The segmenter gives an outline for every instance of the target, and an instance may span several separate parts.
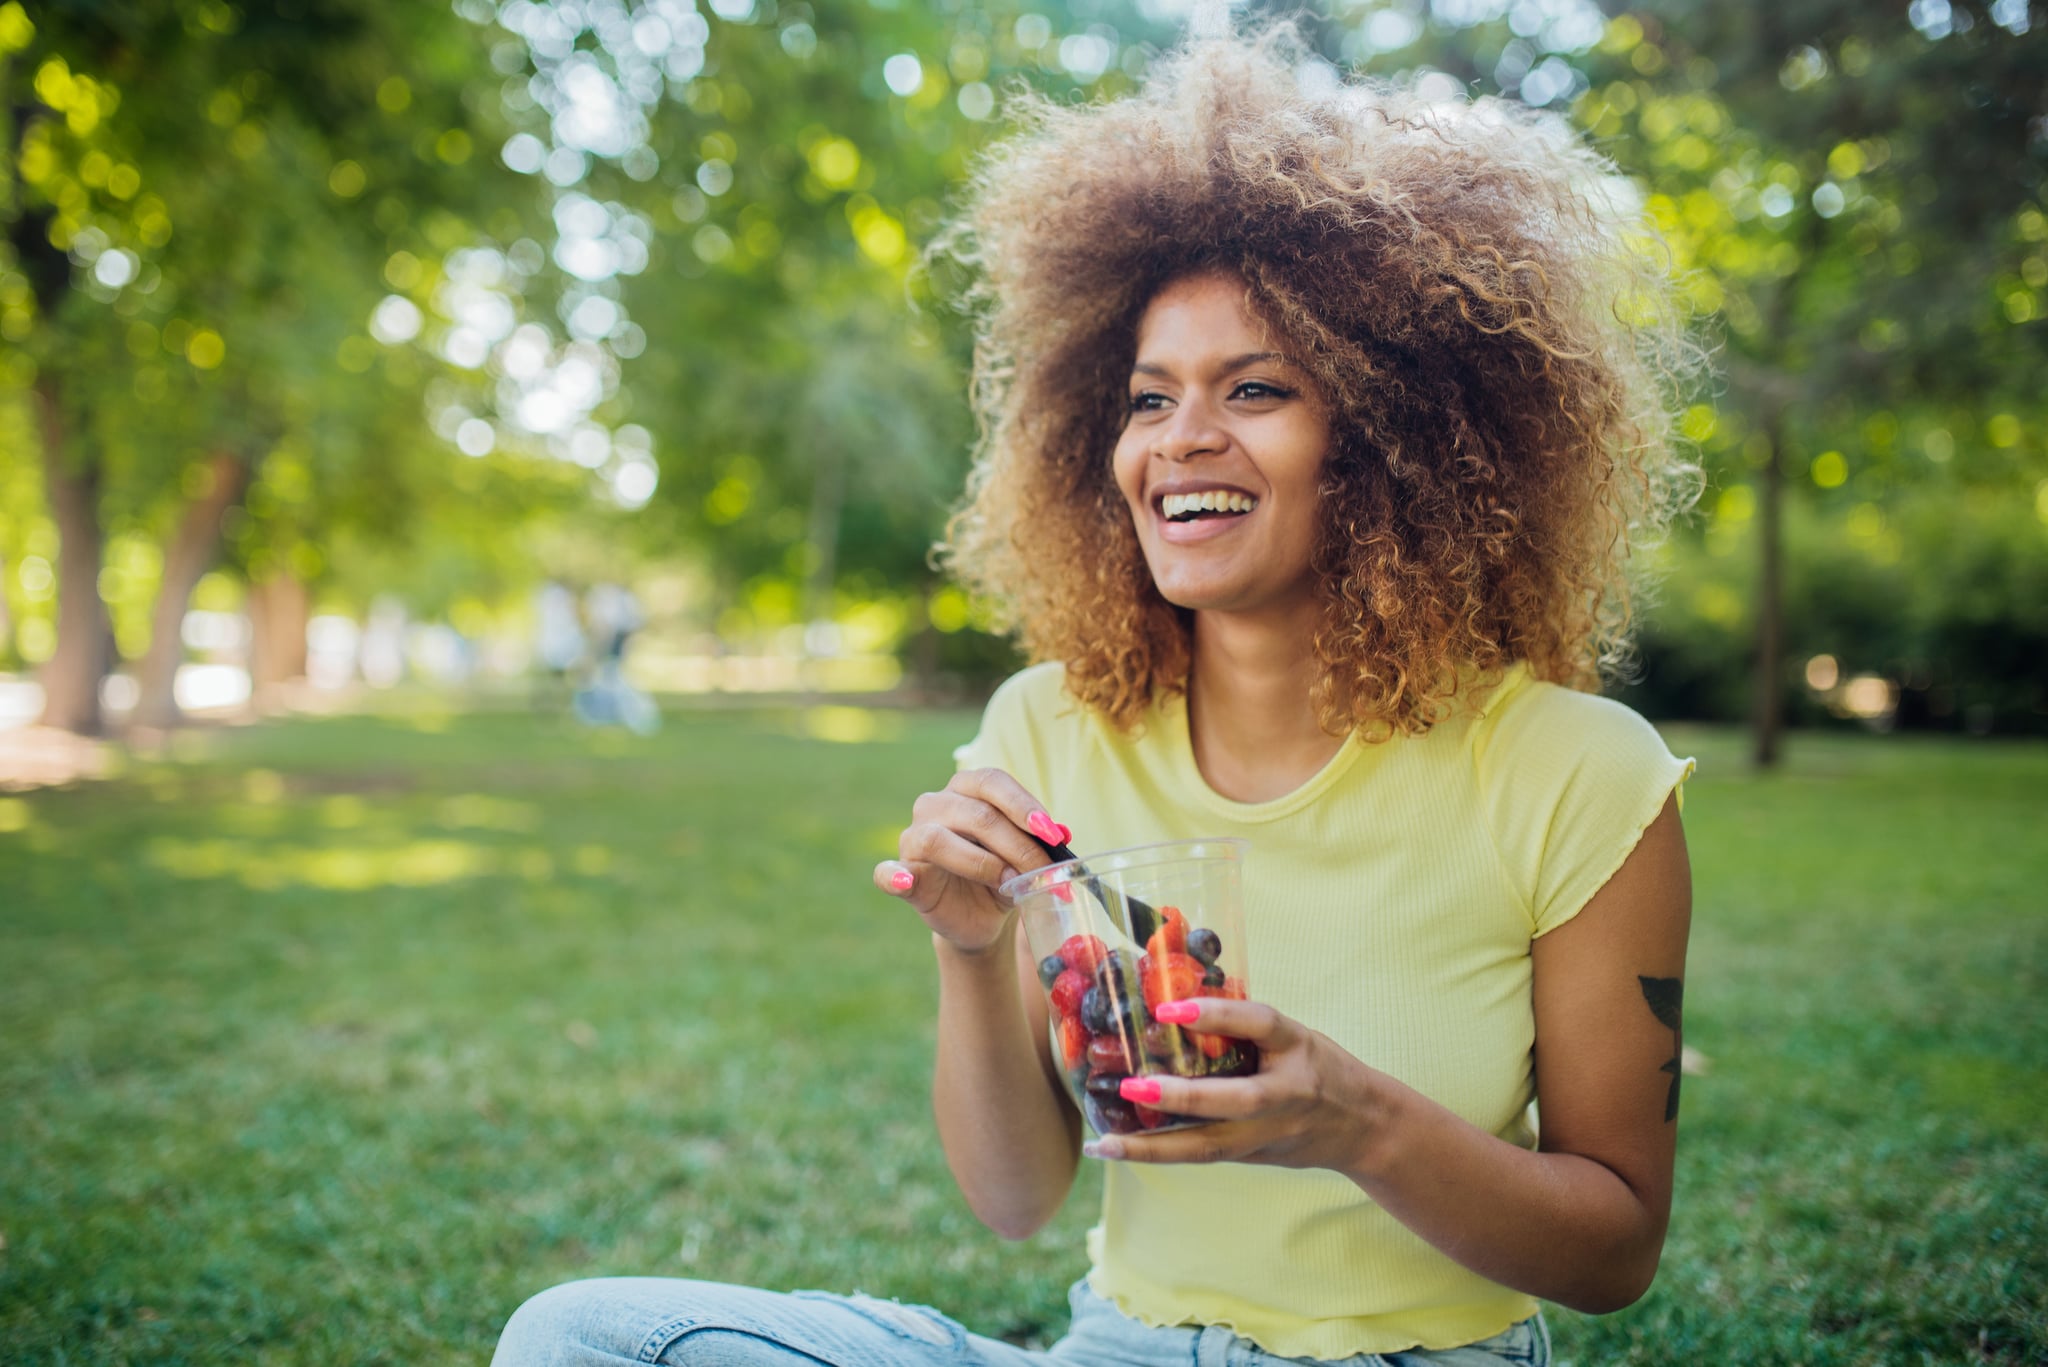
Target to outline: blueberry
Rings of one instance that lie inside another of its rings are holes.
[[[1211,963],[1205,969],[1202,980],[1203,985],[1209,987],[1222,987],[1226,980],[1226,976],[1220,965]]]
[[[1104,959],[1097,971],[1096,981],[1108,991],[1115,1001],[1128,998],[1129,970],[1118,955],[1112,954]]]
[[[1222,949],[1220,939],[1215,932],[1206,928],[1197,928],[1189,932],[1186,939],[1186,949],[1189,954],[1203,964],[1212,966],[1216,964]]]
[[[1066,966],[1063,959],[1057,952],[1041,960],[1037,967],[1038,976],[1041,982],[1049,990]]]
[[[1089,988],[1082,998],[1079,1016],[1082,1027],[1092,1035],[1103,1035],[1111,1033],[1115,1027],[1115,1013],[1112,997],[1098,984]]]

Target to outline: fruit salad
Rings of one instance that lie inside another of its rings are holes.
[[[1199,997],[1246,998],[1244,983],[1221,968],[1222,940],[1212,929],[1191,927],[1177,907],[1164,906],[1142,952],[1111,946],[1093,934],[1073,934],[1038,964],[1038,976],[1048,992],[1053,1049],[1066,1081],[1089,1126],[1099,1134],[1124,1134],[1204,1123],[1201,1118],[1177,1115],[1127,1101],[1118,1094],[1126,1076],[1160,1074],[1188,1077],[1245,1075],[1258,1071],[1258,1053],[1254,1044],[1159,1021],[1153,1017],[1159,1003]]]

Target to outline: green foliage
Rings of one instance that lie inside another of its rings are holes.
[[[918,258],[1014,87],[1102,99],[1130,89],[1187,16],[1159,4],[758,6],[366,4],[358,0],[168,1],[116,6],[0,3],[0,64],[10,87],[0,179],[0,387],[17,394],[39,375],[62,397],[73,460],[96,464],[109,545],[163,540],[197,465],[224,448],[250,463],[253,486],[225,526],[228,564],[247,577],[289,570],[346,607],[397,590],[426,612],[461,598],[514,596],[545,569],[533,548],[581,541],[701,578],[700,622],[759,635],[847,598],[922,600],[934,586],[925,557],[965,471],[967,337],[946,267],[927,273]],[[2038,382],[2048,346],[2047,25],[2011,3],[1890,9],[1817,0],[1712,7],[1647,0],[1624,13],[1477,0],[1419,8],[1343,2],[1304,22],[1329,64],[1382,75],[1431,71],[1443,91],[1504,92],[1566,112],[1641,186],[1726,376],[1688,419],[1718,500],[1670,553],[1703,574],[1715,614],[1650,622],[1652,661],[1693,660],[1659,695],[1742,712],[1744,649],[1722,630],[1749,572],[1724,551],[1755,532],[1722,497],[1777,462],[1791,480],[1793,567],[1854,563],[1873,509],[1908,557],[1983,541],[1967,613],[1882,636],[1821,572],[1795,612],[1794,656],[1848,638],[1847,668],[1943,672],[1999,692],[1998,716],[2032,707],[2039,674],[2001,664],[1982,604],[1996,598],[2017,640],[2047,539],[2024,525],[2048,484],[2048,418]],[[124,649],[146,636],[149,557],[130,555],[113,608]],[[49,527],[30,506],[6,513],[12,563]],[[1966,519],[1952,535],[1904,531],[1947,514]]]
[[[0,1356],[11,1363],[481,1361],[510,1309],[548,1283],[589,1274],[654,1274],[869,1291],[939,1304],[982,1332],[1050,1341],[1099,1195],[1091,1172],[1051,1229],[1018,1247],[979,1229],[952,1188],[930,1128],[926,1089],[934,1002],[927,938],[913,917],[866,886],[914,791],[942,772],[972,716],[875,714],[872,744],[815,742],[801,713],[685,714],[645,743],[510,715],[447,716],[420,707],[387,715],[188,735],[174,760],[143,762],[109,783],[0,799],[0,960],[25,967],[0,1001],[0,1187],[9,1193],[0,1276]],[[1642,1304],[1606,1319],[1550,1311],[1561,1362],[2036,1362],[2048,1348],[2044,963],[2038,892],[2048,868],[2034,830],[2048,772],[2040,745],[1801,739],[1780,779],[1748,776],[1732,735],[1682,729],[1669,742],[1703,761],[1685,806],[1699,892],[1686,985],[1686,1037],[1710,1070],[1685,1082],[1674,1219],[1659,1282]]]
[[[1936,486],[1886,500],[1822,499],[1822,506],[1795,505],[1787,521],[1786,638],[1798,645],[1784,676],[1796,719],[1820,725],[1845,714],[1841,686],[1855,675],[1881,675],[1900,691],[1896,725],[2038,733],[2048,727],[2048,537],[2032,506],[1996,491]],[[1740,718],[1748,705],[1748,659],[1756,612],[1754,499],[1747,485],[1734,485],[1716,498],[1703,535],[1680,538],[1662,554],[1655,603],[1645,614],[1640,661],[1616,695],[1655,716]],[[1809,660],[1829,656],[1835,682],[1817,691],[1806,682]]]

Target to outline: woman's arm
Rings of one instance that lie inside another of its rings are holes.
[[[934,944],[940,967],[939,1045],[933,1085],[933,1104],[941,1143],[954,1178],[977,1217],[1005,1239],[1024,1239],[1055,1215],[1071,1187],[1078,1163],[1080,1120],[1059,1086],[1051,1055],[1046,1004],[1026,942],[1013,916],[999,942],[980,955],[965,954],[935,933]]]
[[[1540,1151],[1533,1154],[1493,1137],[1406,1089],[1392,1095],[1393,1118],[1366,1144],[1355,1179],[1392,1213],[1462,1263],[1498,1281],[1580,1310],[1602,1313],[1628,1306],[1649,1288],[1657,1267],[1668,1223],[1675,1147],[1680,1043],[1677,1022],[1691,904],[1689,863],[1675,802],[1670,800],[1622,867],[1576,917],[1533,943]]]
[[[941,1144],[956,1182],[978,1218],[1005,1238],[1025,1239],[1053,1216],[1070,1190],[1078,1161],[1080,1120],[1066,1100],[1052,1062],[1045,1001],[1017,917],[995,891],[1006,877],[1050,862],[1026,830],[1033,814],[1044,812],[1035,798],[1005,772],[987,768],[958,773],[945,791],[921,796],[899,843],[901,859],[876,866],[875,885],[913,905],[931,928],[941,979],[933,1102]]]
[[[1583,1311],[1607,1313],[1640,1298],[1655,1274],[1668,1220],[1675,1141],[1679,1047],[1678,1010],[1691,903],[1689,866],[1675,802],[1669,800],[1629,858],[1579,915],[1536,941],[1532,952],[1541,1148],[1533,1154],[1490,1134],[1347,1053],[1330,1040],[1256,1003],[1203,1000],[1197,1008],[1204,1029],[1259,1041],[1265,1055],[1260,1074],[1244,1079],[1161,1079],[1159,1098],[1133,1097],[1170,1111],[1219,1117],[1219,1124],[1159,1136],[1104,1139],[1090,1149],[1104,1156],[1156,1162],[1250,1161],[1340,1170],[1403,1223],[1455,1260],[1497,1282]]]

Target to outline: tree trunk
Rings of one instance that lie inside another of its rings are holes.
[[[1778,763],[1783,709],[1782,615],[1783,591],[1782,511],[1784,495],[1784,408],[1775,405],[1768,410],[1765,428],[1771,451],[1764,472],[1760,511],[1760,570],[1758,584],[1755,675],[1753,705],[1753,759],[1758,768],[1770,768]]]
[[[65,459],[66,432],[56,380],[46,375],[35,380],[34,393],[39,420],[47,500],[59,535],[57,645],[40,676],[45,695],[42,724],[86,735],[98,735],[103,728],[99,689],[113,658],[111,630],[98,585],[103,555],[97,505],[99,469],[90,461],[73,470]]]
[[[250,656],[252,697],[258,708],[275,704],[279,686],[304,677],[306,665],[306,630],[309,613],[309,600],[305,585],[286,571],[250,584],[248,599],[252,633]]]
[[[240,496],[247,472],[244,462],[229,454],[216,454],[208,464],[208,487],[189,502],[166,552],[161,585],[153,613],[150,643],[139,672],[137,702],[131,721],[134,726],[172,728],[182,720],[175,697],[175,678],[183,657],[182,627],[191,593],[216,556],[220,542],[222,515]]]

